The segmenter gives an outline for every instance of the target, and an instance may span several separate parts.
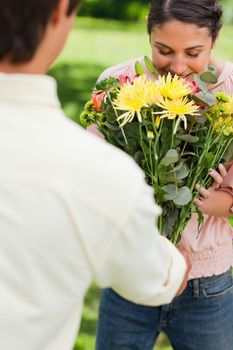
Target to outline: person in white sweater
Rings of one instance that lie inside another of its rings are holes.
[[[158,305],[170,302],[176,294],[181,292],[186,284],[186,267],[185,260],[172,244],[160,236],[155,224],[161,209],[154,204],[152,189],[145,183],[143,173],[130,157],[119,150],[96,138],[71,121],[63,114],[57,95],[55,81],[44,74],[60,52],[74,20],[80,0],[20,0],[12,0],[1,3],[0,18],[0,31],[5,33],[0,40],[0,218],[0,350],[65,350],[72,349],[79,326],[84,295],[93,280],[101,287],[112,287],[124,298],[146,305]]]

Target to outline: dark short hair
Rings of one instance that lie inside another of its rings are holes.
[[[150,5],[147,28],[149,36],[155,26],[160,26],[169,21],[174,20],[197,25],[198,27],[202,27],[207,28],[214,41],[215,40],[221,28],[222,24],[222,15],[223,11],[221,6],[217,0],[151,0]]]
[[[32,59],[44,35],[46,27],[50,19],[53,12],[59,3],[59,0],[0,0],[0,33],[2,33],[0,41],[0,60],[6,59],[15,64],[26,62]],[[67,16],[71,15],[81,3],[82,0],[70,0]]]

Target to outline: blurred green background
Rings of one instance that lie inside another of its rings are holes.
[[[150,49],[148,37],[146,30],[146,23],[145,18],[148,7],[148,0],[135,1],[131,0],[86,0],[81,10],[81,16],[77,17],[76,21],[65,48],[62,54],[51,69],[49,73],[57,79],[58,83],[58,91],[64,110],[69,117],[78,122],[80,113],[84,104],[90,97],[92,89],[99,75],[105,68],[131,58],[138,57],[146,54],[150,54]],[[94,346],[99,297],[100,290],[94,284],[90,289],[85,299],[81,329],[74,350],[93,350]],[[233,1],[222,1],[225,7],[225,24],[221,32],[214,54],[221,59],[233,61],[233,49],[232,45],[233,23]],[[161,335],[156,344],[156,350],[168,350],[172,349],[166,337]]]

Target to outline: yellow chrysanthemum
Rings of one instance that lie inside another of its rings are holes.
[[[169,72],[168,75],[164,76],[160,76],[157,82],[157,86],[160,93],[163,97],[173,99],[179,99],[186,96],[192,92],[192,88],[186,84],[184,80],[176,75],[172,77],[172,76]]]
[[[227,102],[224,106],[226,110],[227,114],[233,114],[233,94],[230,98],[229,96],[229,102]]]
[[[140,123],[142,121],[141,112],[142,107],[147,106],[146,99],[147,92],[146,85],[146,75],[141,75],[135,80],[133,84],[129,83],[122,85],[117,97],[113,102],[114,107],[118,110],[127,111],[118,117],[118,121],[120,122],[120,126],[124,126],[126,123],[131,122],[134,118],[136,114]]]
[[[146,91],[147,89],[146,96],[146,102],[149,106],[154,105],[156,105],[160,100],[161,102],[161,96],[160,92],[156,83],[152,81],[147,81],[146,84]]]
[[[233,120],[232,116],[225,117],[220,116],[216,121],[214,124],[214,129],[218,132],[224,132],[222,133],[228,136],[228,135],[233,134]]]
[[[197,105],[195,105],[194,101],[189,101],[187,97],[186,97],[174,100],[171,100],[167,98],[166,98],[159,103],[158,102],[158,106],[162,108],[164,110],[157,112],[154,113],[156,114],[160,114],[162,118],[175,119],[178,117],[179,120],[182,119],[184,123],[184,126],[186,129],[187,125],[187,120],[186,115],[199,115],[198,110],[199,112],[199,109]]]

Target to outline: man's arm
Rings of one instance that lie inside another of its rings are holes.
[[[102,287],[112,287],[119,295],[136,303],[154,306],[169,303],[177,295],[178,289],[180,293],[186,285],[187,279],[187,275],[184,283],[186,268],[185,260],[182,255],[166,238],[161,236],[155,224],[155,218],[160,214],[160,210],[154,203],[151,187],[147,186],[147,191],[143,190],[138,202],[125,225],[121,227],[120,231],[102,264],[102,270],[96,282]],[[179,290],[182,284],[182,290]]]

